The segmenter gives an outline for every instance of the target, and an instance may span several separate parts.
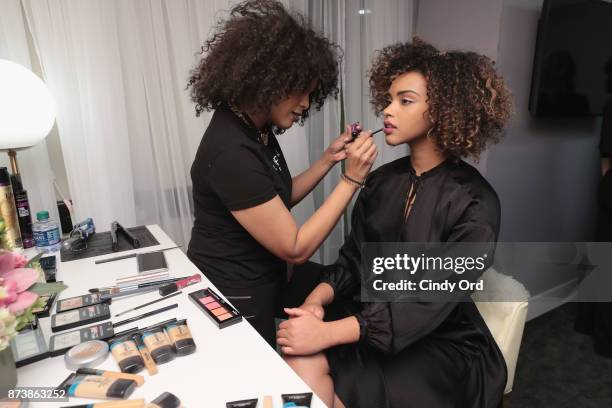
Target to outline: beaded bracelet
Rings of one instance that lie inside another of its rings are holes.
[[[362,189],[365,187],[365,182],[361,182],[354,179],[353,179],[345,174],[341,174],[341,178],[346,182],[349,184],[356,186]]]

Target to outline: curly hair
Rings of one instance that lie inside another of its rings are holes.
[[[265,111],[293,93],[306,91],[315,80],[316,85],[310,96],[310,104],[319,110],[328,96],[338,97],[338,77],[341,54],[339,47],[317,33],[307,25],[303,16],[289,14],[280,2],[270,0],[249,0],[232,7],[228,19],[217,24],[214,34],[205,42],[201,49],[204,56],[192,71],[187,87],[195,104],[196,116],[205,110],[209,111],[217,108],[223,103],[230,104],[245,112]],[[309,113],[304,110],[300,121],[302,125]]]
[[[480,153],[489,145],[496,143],[499,139],[502,129],[512,113],[512,97],[501,76],[496,72],[493,61],[487,57],[473,52],[453,51],[442,53],[431,45],[415,37],[412,43],[400,43],[386,47],[376,53],[369,75],[371,95],[371,103],[377,115],[380,115],[389,102],[388,91],[394,79],[405,73],[415,71],[420,72],[427,80],[427,92],[428,114],[433,123],[429,136],[442,153],[457,157],[471,156],[478,161]]]

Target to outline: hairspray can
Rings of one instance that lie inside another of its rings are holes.
[[[12,174],[10,177],[14,196],[22,242],[24,248],[30,248],[34,246],[32,227],[31,211],[28,198],[27,191],[23,189],[23,184],[22,186],[20,175],[16,174]]]
[[[8,171],[6,167],[0,167],[0,217],[4,220],[6,243],[10,248],[18,248],[22,247],[22,241],[21,236],[12,188]]]

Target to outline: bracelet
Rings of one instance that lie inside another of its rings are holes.
[[[342,180],[343,180],[349,184],[359,187],[361,189],[363,189],[365,186],[365,182],[361,182],[354,179],[353,179],[345,174],[341,174],[341,176]]]

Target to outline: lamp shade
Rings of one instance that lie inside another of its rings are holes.
[[[34,146],[45,138],[52,128],[55,117],[55,103],[45,83],[31,71],[20,65],[11,61],[0,59],[0,149],[16,149]]]

